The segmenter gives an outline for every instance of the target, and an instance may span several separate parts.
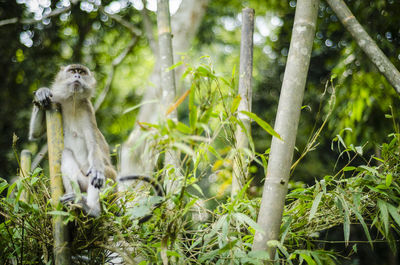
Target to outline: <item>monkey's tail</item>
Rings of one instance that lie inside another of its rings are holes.
[[[149,176],[141,175],[130,175],[126,176],[120,177],[119,176],[118,181],[121,182],[133,180],[138,180],[146,182],[150,184],[153,188],[157,195],[157,196],[164,197],[165,197],[165,193],[163,188],[156,179],[153,178]]]

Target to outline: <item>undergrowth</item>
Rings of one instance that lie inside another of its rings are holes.
[[[249,149],[237,151],[234,134],[236,126],[244,127],[236,117],[239,100],[234,91],[234,77],[230,80],[217,76],[208,63],[195,67],[188,67],[185,75],[192,77],[187,123],[170,121],[158,124],[143,124],[144,129],[154,131],[149,137],[154,137],[160,153],[169,148],[181,152],[183,179],[178,193],[159,198],[141,190],[117,191],[116,184],[109,181],[101,193],[102,213],[98,219],[90,218],[74,207],[64,207],[52,208],[48,176],[41,168],[34,169],[30,175],[11,184],[0,178],[0,193],[5,194],[0,199],[0,264],[54,264],[53,253],[52,216],[61,215],[70,232],[70,250],[73,264],[261,264],[269,258],[266,252],[251,250],[254,233],[260,229],[256,222],[260,198],[249,198],[247,191],[251,184],[247,168],[243,170],[247,183],[234,199],[224,196],[232,175],[232,161],[240,155],[246,165],[257,163],[266,170],[268,153],[256,153],[252,139],[248,131]],[[280,240],[267,242],[277,247],[276,264],[336,264],[341,254],[320,247],[320,234],[334,226],[342,226],[345,246],[351,242],[350,233],[351,225],[356,223],[361,225],[371,247],[376,239],[371,237],[370,229],[375,228],[395,251],[396,247],[395,234],[399,233],[400,217],[398,206],[400,201],[399,156],[399,134],[392,134],[390,143],[382,144],[382,158],[374,158],[375,166],[370,164],[355,166],[350,164],[338,171],[336,175],[316,180],[313,186],[289,190],[282,223]],[[352,146],[345,146],[339,134],[335,140],[345,148],[342,152],[356,156],[361,155],[361,148]],[[274,133],[267,124],[253,113],[244,113],[269,133]],[[138,220],[152,212],[152,218],[141,225]],[[209,185],[217,187],[212,195],[207,189]],[[161,167],[156,175],[162,176],[166,169]],[[153,211],[153,206],[162,200],[163,204]],[[312,136],[310,150],[317,139]],[[208,186],[203,183],[209,181]]]

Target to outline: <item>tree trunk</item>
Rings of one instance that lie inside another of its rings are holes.
[[[152,175],[158,155],[155,151],[154,147],[154,143],[143,138],[147,132],[144,132],[139,125],[135,124],[133,130],[129,136],[127,141],[123,144],[121,151],[121,161],[120,168],[121,176],[131,174],[139,174]],[[175,55],[186,51],[190,45],[199,27],[207,6],[209,0],[184,0],[178,10],[171,19],[171,25],[173,37],[172,42]],[[161,95],[159,61],[159,57],[157,57],[154,69],[150,77],[150,83],[154,85],[148,87],[143,97],[142,102],[147,104],[142,105],[136,120],[139,122],[156,123],[158,120],[160,111],[159,107],[164,104],[159,96]]]
[[[252,98],[252,89],[251,85],[252,81],[253,55],[253,43],[254,21],[254,9],[248,8],[242,9],[242,29],[241,38],[240,59],[239,82],[238,94],[240,95],[241,99],[238,109],[238,118],[244,125],[248,134],[250,134],[250,121],[249,117],[240,113],[240,111],[244,111],[251,112]],[[246,171],[247,166],[242,151],[244,148],[248,148],[248,141],[246,133],[238,124],[235,132],[237,155],[235,158],[233,166],[232,187],[231,196],[234,197],[243,186],[243,182],[246,178],[247,170]]]
[[[278,240],[282,216],[292,160],[299,118],[306,80],[311,54],[315,31],[318,11],[318,0],[298,0],[297,5],[288,58],[283,81],[279,103],[275,125],[275,130],[281,137],[283,141],[273,136],[270,155],[258,220],[263,232],[257,231],[254,238],[253,246],[253,250],[267,250],[272,261],[275,256],[275,246],[268,246],[267,242],[271,240]]]
[[[384,54],[373,40],[359,23],[346,5],[343,0],[327,0],[327,2],[345,27],[350,33],[357,43],[375,65],[378,69],[386,78],[391,85],[395,88],[396,92],[400,94],[400,73],[390,61]]]

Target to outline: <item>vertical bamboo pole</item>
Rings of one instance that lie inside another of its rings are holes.
[[[64,191],[61,172],[61,165],[62,151],[64,147],[62,122],[62,118],[60,108],[54,104],[49,110],[46,110],[46,121],[47,129],[48,149],[50,176],[51,195],[52,205],[55,211],[58,207],[61,195],[63,195]],[[56,215],[53,218],[54,253],[55,265],[64,265],[71,264],[68,243],[68,231],[66,225],[63,224],[63,217]]]
[[[177,121],[178,117],[176,108],[167,114],[167,110],[174,102],[176,94],[175,77],[175,73],[174,69],[168,70],[173,64],[173,56],[172,39],[169,6],[169,0],[157,0],[157,17],[158,39],[159,57],[160,65],[162,94],[161,101],[162,106],[161,109],[161,119],[164,119],[165,117]],[[168,148],[165,153],[165,166],[171,165],[174,171],[168,170],[165,179],[165,187],[166,193],[178,193],[183,182],[181,178],[179,166],[180,162],[179,153],[171,148]]]
[[[25,149],[21,151],[21,166],[20,177],[22,178],[26,178],[31,170],[31,165],[32,155],[30,151]],[[28,202],[29,200],[29,192],[30,191],[26,190],[22,192],[21,196],[21,200],[25,202]]]
[[[252,98],[252,86],[251,88],[252,80],[253,56],[253,43],[254,21],[254,9],[248,8],[244,8],[242,11],[242,27],[241,38],[240,59],[239,82],[239,87],[238,91],[241,99],[238,109],[238,119],[242,121],[247,132],[250,133],[250,122],[249,117],[239,112],[242,111],[246,111],[251,112]],[[246,166],[241,150],[248,147],[248,140],[245,132],[238,124],[235,133],[236,143],[236,147],[238,154],[235,158],[233,166],[232,185],[231,196],[234,197],[242,187],[246,172],[245,171]]]
[[[276,249],[273,245],[267,245],[268,241],[274,240],[278,240],[287,191],[290,171],[298,126],[308,70],[309,68],[310,60],[317,20],[319,0],[298,0],[297,4],[288,57],[283,80],[274,129],[281,137],[283,141],[273,136],[271,145],[271,149],[258,219],[258,223],[263,231],[258,231],[255,233],[252,250],[266,250],[269,254],[270,259],[274,260]],[[267,264],[274,264],[272,261]]]

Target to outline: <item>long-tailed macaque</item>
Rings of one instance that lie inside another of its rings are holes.
[[[90,100],[94,92],[96,81],[93,75],[87,67],[77,64],[73,64],[61,68],[56,77],[51,89],[43,87],[35,92],[34,106],[30,123],[29,139],[34,140],[42,136],[45,130],[45,119],[44,110],[49,107],[53,102],[60,104],[62,113],[64,140],[64,149],[62,155],[61,168],[65,195],[61,198],[61,202],[66,203],[75,200],[76,196],[74,192],[73,186],[80,187],[81,192],[87,192],[87,197],[83,196],[79,203],[88,215],[96,217],[100,215],[101,211],[99,200],[99,192],[105,181],[105,177],[115,180],[116,173],[111,164],[108,145],[104,137],[99,130],[96,122],[94,110]],[[119,182],[135,180],[147,182],[151,185],[158,196],[163,197],[164,193],[162,186],[156,182],[153,178],[147,176],[131,175],[117,178]],[[144,222],[148,220],[152,215],[142,217],[139,221]],[[155,208],[161,205],[159,203],[154,206]]]
[[[63,202],[74,201],[76,196],[74,192],[73,186],[79,186],[82,192],[87,192],[87,197],[83,196],[79,203],[88,215],[96,217],[100,215],[101,210],[99,200],[99,192],[105,181],[105,177],[116,180],[116,173],[111,164],[109,153],[109,148],[105,139],[97,127],[94,110],[90,100],[95,91],[96,80],[91,72],[87,67],[77,64],[72,64],[62,68],[56,76],[55,80],[50,89],[45,87],[41,88],[35,92],[34,105],[30,125],[29,138],[32,140],[39,138],[44,132],[44,110],[50,106],[52,102],[60,104],[62,113],[64,140],[64,149],[62,155],[61,168],[65,193],[61,200]]]

